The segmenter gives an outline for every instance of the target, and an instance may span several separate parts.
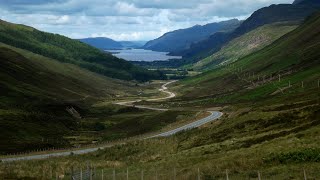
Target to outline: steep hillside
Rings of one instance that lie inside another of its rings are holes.
[[[184,51],[176,54],[183,56],[191,62],[196,62],[220,50],[223,45],[232,40],[261,26],[277,22],[289,22],[287,21],[295,22],[299,22],[303,21],[306,17],[310,15],[314,12],[320,9],[320,7],[311,2],[306,5],[304,4],[287,4],[273,5],[260,9],[255,12],[246,20],[234,31],[230,33],[217,33],[205,40],[192,45],[191,45],[190,49]]]
[[[190,28],[177,30],[175,31],[169,32],[165,34],[157,39],[148,42],[142,47],[145,49],[164,52],[177,52],[182,51],[189,48],[192,43],[194,43],[198,42],[207,38],[211,35],[217,32],[226,31],[231,31],[239,26],[241,22],[236,19],[231,20],[217,23],[213,23],[202,26],[198,25]]]
[[[296,28],[295,24],[285,23],[275,23],[273,24],[265,25],[249,32],[229,42],[221,48],[221,50],[206,58],[198,62],[192,66],[193,69],[200,70],[211,69],[218,65],[227,63],[231,63],[251,53],[263,48],[276,40],[282,36]]]
[[[153,71],[148,71],[145,69],[137,67],[126,61],[117,58],[76,40],[74,40],[55,34],[46,33],[27,26],[13,24],[4,21],[0,21],[0,42],[19,48],[25,49],[32,52],[63,62],[71,63],[87,69],[91,71],[96,72],[109,77],[128,80],[134,79],[143,81],[151,79],[158,79],[163,77],[159,72]]]
[[[320,6],[320,2],[317,0],[296,0],[292,3],[295,4],[306,5],[311,4],[315,5]]]
[[[192,99],[196,97],[211,97],[221,98],[221,102],[232,101],[250,101],[259,99],[268,100],[267,97],[277,97],[280,102],[282,98],[287,98],[291,96],[296,97],[293,99],[286,99],[297,101],[316,97],[317,84],[319,76],[319,53],[320,31],[319,27],[320,23],[320,16],[319,14],[309,18],[302,26],[280,38],[271,45],[266,47],[259,51],[243,58],[231,64],[208,72],[194,78],[183,81],[181,89],[184,95]],[[295,87],[301,87],[304,80],[304,87],[309,87],[304,90],[300,88],[292,88]],[[299,94],[305,94],[309,91],[309,96],[302,95],[300,97]],[[278,81],[278,76],[281,76],[281,82]],[[228,98],[225,96],[231,96]]]
[[[7,152],[18,152],[41,148],[54,147],[63,147],[68,146],[68,142],[63,138],[78,128],[78,120],[67,112],[67,108],[73,107],[82,114],[90,109],[92,103],[103,100],[110,100],[119,96],[124,96],[136,93],[135,85],[128,82],[124,82],[99,75],[71,64],[61,63],[56,61],[30,52],[25,50],[15,48],[4,44],[0,44],[0,129],[1,133],[0,138],[0,154]]]
[[[113,40],[109,38],[99,37],[95,38],[92,38],[78,39],[82,42],[92,46],[103,50],[110,49],[119,49],[123,48],[122,44],[119,42]]]

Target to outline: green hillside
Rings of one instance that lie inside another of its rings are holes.
[[[56,158],[50,160],[19,162],[13,163],[10,167],[0,164],[0,174],[9,178],[44,177],[43,172],[56,172],[70,178],[70,167],[85,169],[89,161],[100,177],[103,169],[106,177],[112,177],[115,171],[119,177],[124,177],[128,167],[130,179],[150,178],[155,177],[155,174],[164,179],[226,179],[226,173],[230,179],[262,179],[309,179],[319,179],[320,147],[319,141],[320,123],[320,96],[319,92],[320,66],[320,28],[320,14],[318,13],[305,21],[301,26],[282,37],[270,45],[231,64],[182,81],[174,88],[179,96],[161,104],[177,110],[179,106],[185,110],[219,109],[225,114],[222,118],[203,127],[180,133],[171,137],[130,142],[105,149],[87,155]]]
[[[140,110],[135,108],[113,105],[114,101],[142,98],[159,97],[158,88],[162,85],[160,81],[148,83],[138,83],[134,81],[126,81],[114,79],[106,77],[69,63],[64,63],[21,49],[0,43],[0,131],[2,132],[0,136],[0,154],[28,152],[46,148],[68,148],[91,144],[94,142],[101,142],[130,137],[157,130],[170,123],[181,120],[181,118],[193,118],[196,113],[188,111],[183,112],[179,111],[161,112],[146,110]],[[70,108],[77,112],[67,112]]]
[[[265,25],[280,22],[301,22],[307,17],[318,11],[320,7],[316,1],[306,0],[310,3],[304,4],[280,4],[262,8],[256,11],[248,18],[237,28],[233,31],[229,33],[216,33],[204,40],[198,43],[192,44],[190,48],[184,51],[173,55],[181,55],[184,57],[182,63],[194,63],[211,55],[217,52],[224,46],[229,42],[255,29]]]
[[[79,41],[70,39],[66,37],[56,34],[52,34],[40,31],[30,27],[10,23],[0,20],[0,42],[38,54],[63,62],[74,64],[100,74],[113,78],[128,80],[132,80],[134,79],[142,81],[153,79],[159,79],[164,78],[162,74],[156,71],[150,71],[133,65],[126,61],[115,57],[83,43]]]
[[[0,152],[16,152],[47,147],[63,147],[69,144],[62,137],[70,133],[78,127],[77,119],[67,112],[67,107],[73,107],[82,113],[90,110],[92,104],[102,100],[107,101],[117,97],[126,96],[136,94],[135,84],[112,79],[83,69],[71,64],[61,63],[51,59],[20,49],[15,48],[4,44],[0,44],[0,129],[1,133],[0,140]],[[51,140],[49,142],[42,142],[43,138]]]
[[[202,97],[225,96],[232,95],[231,101],[238,101],[247,95],[257,93],[260,91],[265,91],[253,97],[254,99],[265,98],[269,96],[278,89],[287,85],[291,79],[291,84],[300,85],[304,77],[306,83],[313,83],[315,88],[317,84],[317,71],[319,67],[319,33],[319,28],[317,28],[320,22],[319,16],[314,16],[306,21],[302,26],[284,36],[272,44],[257,52],[243,58],[229,65],[213,70],[207,72],[194,78],[190,78],[181,82],[181,89],[186,97]],[[277,82],[279,74],[283,81]]]
[[[226,63],[231,63],[251,53],[261,49],[270,44],[280,37],[296,28],[296,25],[291,24],[287,23],[275,23],[273,24],[267,25],[260,27],[233,40],[226,44],[221,50],[206,58],[194,64],[191,68],[198,70],[208,70],[213,68],[218,65]]]

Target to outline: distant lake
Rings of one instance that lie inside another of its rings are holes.
[[[170,56],[166,55],[169,53],[165,52],[158,52],[149,50],[139,49],[125,49],[121,50],[104,50],[111,53],[115,56],[119,58],[126,59],[124,60],[131,61],[164,61],[172,59],[181,59],[181,57],[179,56]]]

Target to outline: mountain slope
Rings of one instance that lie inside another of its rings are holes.
[[[133,48],[140,48],[145,45],[146,42],[144,41],[116,41],[112,39],[103,37],[98,37],[96,38],[89,38],[79,39],[79,41],[80,41],[87,44],[102,50],[111,50],[116,49]]]
[[[0,42],[16,47],[28,50],[38,54],[64,62],[71,63],[109,77],[128,80],[136,79],[139,80],[145,80],[162,78],[161,74],[157,72],[147,71],[147,70],[133,65],[125,60],[119,59],[113,56],[76,40],[73,40],[60,35],[47,33],[26,26],[9,23],[4,21],[0,21]]]
[[[68,142],[63,137],[78,129],[78,119],[69,114],[66,109],[72,106],[82,114],[92,109],[91,105],[96,102],[110,100],[118,96],[123,96],[132,94],[136,92],[134,83],[119,81],[94,73],[71,64],[61,63],[55,60],[20,49],[0,43],[0,131],[2,132],[0,136],[0,154],[7,152],[18,152],[48,147],[63,147],[68,146]]]
[[[92,46],[103,50],[110,49],[119,49],[123,48],[122,44],[119,42],[113,40],[109,38],[101,37],[97,37],[95,38],[90,38],[78,39],[82,42],[88,44]]]
[[[146,43],[146,41],[119,41],[124,48],[139,48],[143,47]]]
[[[296,5],[298,4],[301,5],[311,5],[309,4],[320,6],[320,2],[317,0],[296,0],[292,3]]]
[[[202,40],[207,38],[211,35],[219,31],[230,31],[234,29],[239,26],[241,22],[237,19],[233,19],[231,20],[217,23],[213,23],[202,26],[198,25],[190,28],[177,30],[175,31],[169,32],[165,34],[157,39],[148,42],[142,47],[145,49],[157,51],[168,52],[178,52],[189,48],[192,43],[195,43]]]
[[[193,78],[188,79],[182,82],[181,91],[185,91],[182,94],[193,99],[196,97],[207,97],[212,99],[212,96],[219,98],[224,102],[262,100],[269,100],[271,96],[273,100],[280,101],[284,99],[291,101],[297,101],[301,100],[312,99],[317,96],[317,85],[319,74],[320,63],[319,61],[320,55],[319,51],[320,47],[320,28],[320,13],[309,18],[306,22],[298,28],[282,37],[272,44],[229,65],[208,72]],[[294,87],[301,87],[301,81],[304,81],[304,87],[308,87],[303,92],[301,88],[291,88]],[[278,79],[279,74],[282,79],[279,83]],[[288,93],[281,94],[281,90]],[[290,80],[291,86],[287,88]]]
[[[287,21],[296,22],[300,22],[304,20],[308,16],[320,9],[316,4],[308,3],[307,5],[295,4],[294,5],[290,4],[271,5],[271,6],[260,9],[255,12],[246,20],[234,31],[230,33],[217,33],[205,40],[192,45],[191,45],[190,49],[184,51],[176,54],[184,56],[187,59],[192,62],[196,62],[200,59],[202,59],[220,50],[223,45],[232,40],[252,30],[264,25],[273,23],[278,22],[289,22]]]
[[[262,26],[247,33],[229,42],[221,48],[221,50],[206,58],[196,63],[191,67],[194,69],[201,70],[214,68],[215,66],[227,63],[231,63],[251,53],[261,49],[275,41],[277,39],[296,28],[296,26],[292,24],[288,23],[273,23],[275,24],[270,24]]]

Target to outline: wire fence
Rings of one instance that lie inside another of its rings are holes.
[[[202,171],[200,168],[195,168],[191,169],[185,168],[175,168],[163,170],[155,169],[143,170],[145,169],[136,169],[132,170],[127,168],[128,169],[98,169],[94,167],[92,168],[90,167],[85,169],[78,168],[77,170],[73,170],[63,176],[56,176],[56,179],[88,180],[153,180],[211,180],[215,179],[220,180],[260,180],[269,179],[273,180],[282,179],[299,179],[303,180],[320,179],[313,173],[308,173],[308,171],[304,169],[297,173],[294,173],[297,175],[283,174],[278,175],[267,173],[265,175],[263,171],[254,171],[247,173],[240,173],[236,171],[232,171],[226,170],[222,172],[211,172],[207,170]]]
[[[299,80],[295,78],[290,79],[289,76],[294,74],[295,71],[291,70],[285,70],[268,74],[260,74],[256,72],[251,71],[247,71],[243,68],[234,68],[234,65],[230,64],[225,64],[228,68],[229,72],[237,76],[237,78],[248,83],[249,83],[251,88],[260,86],[265,85],[271,83],[282,93],[286,90],[295,89],[295,90],[300,89],[316,89],[314,88],[320,89],[320,73],[316,75],[316,77],[312,80],[302,80],[304,79]]]

